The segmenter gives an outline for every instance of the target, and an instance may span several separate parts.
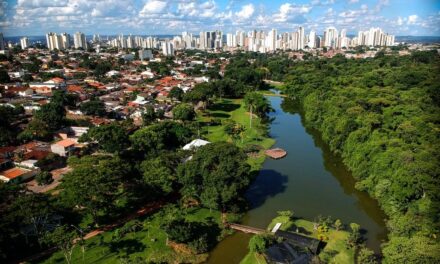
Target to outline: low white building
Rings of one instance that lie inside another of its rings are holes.
[[[185,150],[192,150],[200,147],[211,143],[211,142],[201,139],[196,139],[187,144],[181,149]]]

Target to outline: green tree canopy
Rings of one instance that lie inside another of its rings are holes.
[[[250,181],[250,168],[246,161],[246,156],[241,149],[232,144],[223,142],[209,144],[199,148],[191,160],[179,166],[178,171],[178,178],[182,186],[181,192],[184,197],[190,197],[198,200],[204,205],[209,208],[216,209],[229,210],[234,202],[239,198],[241,193],[248,185]]]
[[[173,118],[179,120],[186,121],[190,121],[194,119],[196,114],[192,105],[184,103],[182,103],[178,105],[172,110],[173,114]]]
[[[78,206],[85,209],[92,216],[95,223],[99,222],[101,213],[111,214],[112,210],[116,207],[117,200],[123,195],[123,191],[125,187],[124,182],[127,182],[127,176],[130,172],[130,168],[128,164],[117,157],[99,156],[85,156],[81,158],[73,157],[69,158],[68,163],[73,170],[64,176],[62,186],[62,190],[61,194],[64,202],[73,207]]]

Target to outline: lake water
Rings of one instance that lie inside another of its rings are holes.
[[[339,157],[330,152],[329,148],[321,139],[318,132],[304,128],[303,122],[298,105],[292,100],[273,96],[268,98],[276,111],[270,115],[275,118],[270,127],[270,134],[276,141],[275,147],[281,147],[289,153],[285,158],[278,160],[266,159],[261,172],[247,191],[246,195],[252,207],[243,218],[242,223],[251,226],[265,228],[280,210],[292,210],[295,216],[311,220],[320,215],[325,216],[330,216],[334,219],[340,219],[344,224],[357,223],[366,231],[367,246],[379,252],[381,243],[386,239],[385,216],[376,202],[367,195],[354,189],[355,182],[351,174],[346,168]],[[248,251],[247,247],[250,234],[236,233],[224,239],[211,253],[208,263],[239,263]]]

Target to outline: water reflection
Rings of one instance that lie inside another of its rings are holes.
[[[297,102],[279,97],[268,97],[275,111],[270,115],[276,119],[270,124],[270,135],[277,140],[275,146],[285,149],[289,153],[284,159],[278,160],[267,159],[264,164],[263,169],[250,187],[246,195],[251,205],[251,210],[243,217],[242,222],[252,226],[265,228],[279,210],[293,210],[296,216],[312,220],[319,215],[328,216],[339,219],[346,224],[353,222],[358,223],[366,231],[367,245],[379,252],[381,243],[386,237],[386,232],[383,213],[376,202],[365,193],[357,191],[354,187],[355,182],[351,174],[343,164],[339,156],[333,154],[322,140],[318,132],[305,126],[302,116],[304,116]],[[242,234],[235,234],[223,241],[214,249],[208,263],[237,263],[247,254],[247,242],[250,236]]]

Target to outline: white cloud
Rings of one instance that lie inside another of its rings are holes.
[[[360,1],[358,0],[349,0],[349,4],[357,3]]]
[[[403,25],[404,21],[405,20],[400,17],[399,16],[396,22],[396,24],[400,26]]]
[[[247,19],[251,17],[254,13],[255,11],[254,5],[252,4],[248,4],[243,6],[242,7],[240,11],[235,13],[236,16],[241,19]]]
[[[416,24],[416,23],[418,20],[418,16],[416,15],[410,15],[409,17],[408,15],[407,24],[409,25]]]
[[[167,7],[168,3],[166,1],[154,0],[148,0],[145,4],[140,12],[141,15],[158,14],[160,14],[164,12]]]
[[[290,19],[295,17],[296,16],[306,14],[310,12],[312,8],[311,6],[305,5],[298,5],[287,3],[281,5],[279,9],[279,13],[274,14],[274,21],[277,22],[285,22]]]

